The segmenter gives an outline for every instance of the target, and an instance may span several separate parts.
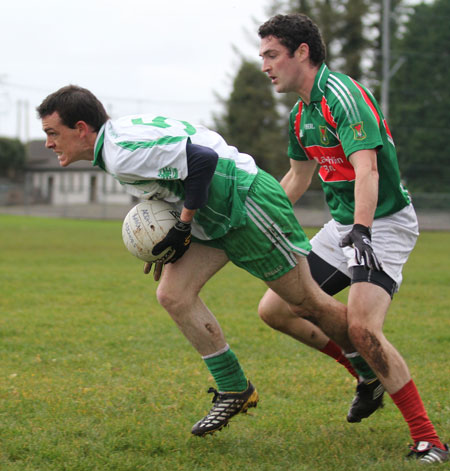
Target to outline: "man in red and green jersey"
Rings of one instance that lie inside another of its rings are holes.
[[[360,376],[356,395],[347,417],[348,422],[359,422],[381,406],[383,390],[387,391],[407,421],[414,444],[409,455],[427,463],[448,461],[448,447],[442,443],[428,417],[405,361],[383,334],[382,326],[393,295],[402,282],[402,268],[414,246],[418,235],[417,219],[408,194],[401,185],[394,142],[378,104],[370,92],[350,77],[329,71],[325,63],[325,47],[317,27],[305,14],[275,15],[260,27],[262,67],[278,93],[296,92],[300,98],[291,113],[288,153],[292,167],[280,182],[292,203],[296,202],[308,188],[317,166],[332,218],[311,241],[312,247],[308,260],[313,277],[326,292],[333,295],[349,285],[347,320],[348,337],[355,350],[344,352]],[[294,315],[284,301],[269,289],[260,303],[259,314],[269,325],[331,356],[339,357],[340,349],[315,325]]]
[[[332,217],[341,224],[353,224],[355,205],[355,170],[347,157],[360,150],[373,149],[377,151],[377,164],[379,177],[378,200],[374,215],[375,219],[388,216],[401,210],[411,202],[406,190],[402,187],[394,143],[386,122],[376,101],[369,91],[360,84],[346,75],[330,71],[326,65],[322,64],[318,71],[311,93],[311,101],[308,106],[300,99],[293,108],[290,118],[290,137],[288,154],[291,159],[298,161],[316,161],[320,166],[319,174]]]

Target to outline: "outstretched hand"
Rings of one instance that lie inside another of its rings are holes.
[[[373,249],[371,241],[371,232],[369,227],[359,224],[354,224],[352,230],[344,237],[340,243],[340,247],[353,246],[355,250],[355,257],[358,264],[363,265],[367,269],[372,269],[378,271],[382,271],[382,266],[377,257]]]

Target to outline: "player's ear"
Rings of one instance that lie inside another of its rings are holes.
[[[303,61],[304,60],[308,58],[309,58],[309,47],[307,43],[301,43],[297,49],[294,54],[297,58]]]
[[[78,132],[80,137],[84,137],[90,132],[91,128],[85,121],[79,120],[75,125],[75,130],[76,128]]]

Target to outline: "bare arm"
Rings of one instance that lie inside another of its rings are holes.
[[[310,184],[316,168],[317,164],[315,161],[298,161],[291,159],[290,162],[291,168],[282,179],[281,184],[291,202],[294,204],[306,191]]]
[[[354,223],[363,225],[368,227],[372,226],[374,216],[377,205],[378,197],[378,182],[379,178],[377,166],[377,155],[374,149],[358,151],[352,154],[349,159],[355,170],[356,179],[355,182],[355,202]]]
[[[378,183],[379,177],[377,167],[376,150],[362,150],[352,154],[349,159],[355,170],[356,177],[354,194],[355,198],[354,224],[352,230],[344,237],[340,243],[340,247],[353,246],[355,250],[355,257],[358,264],[365,266],[365,268],[378,271],[382,270],[382,265],[374,252],[371,242],[371,229],[377,204],[378,196]]]
[[[187,223],[191,223],[193,219],[196,212],[196,209],[188,209],[185,207],[183,207],[180,216],[180,220],[183,222]]]

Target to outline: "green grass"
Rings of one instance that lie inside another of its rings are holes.
[[[126,252],[121,240],[121,222],[62,220],[0,215],[0,471],[183,470],[353,471],[360,470],[400,471],[421,468],[417,463],[403,463],[410,439],[407,426],[388,396],[385,409],[360,424],[347,424],[345,417],[355,384],[344,368],[289,338],[269,329],[259,320],[256,309],[265,285],[230,264],[205,287],[202,297],[222,324],[229,342],[252,381],[257,385],[261,399],[258,408],[233,420],[229,428],[203,440],[190,435],[190,427],[209,409],[211,397],[205,391],[213,383],[205,366],[155,299],[155,282],[142,274],[142,264]],[[404,271],[405,282],[390,311],[385,327],[387,336],[405,356],[434,425],[445,440],[450,440],[449,365],[450,342],[448,249],[450,233],[423,233]]]

